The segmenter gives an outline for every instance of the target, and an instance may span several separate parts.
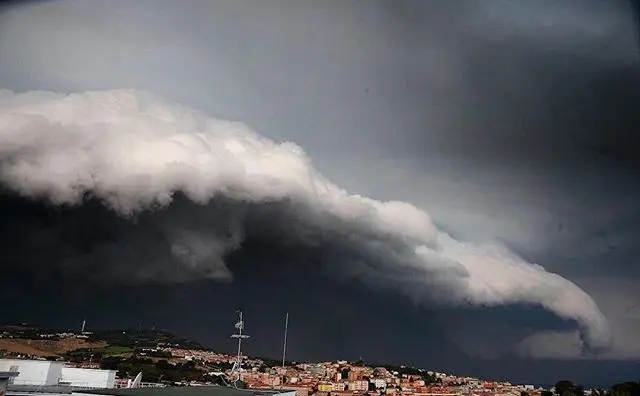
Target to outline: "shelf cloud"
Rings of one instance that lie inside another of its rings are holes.
[[[460,241],[438,228],[427,212],[407,202],[393,201],[383,202],[347,192],[316,171],[302,148],[291,142],[277,142],[261,136],[242,123],[219,120],[145,92],[112,89],[65,95],[48,92],[15,93],[0,90],[0,183],[14,194],[49,204],[59,210],[73,210],[92,202],[109,210],[128,231],[97,246],[83,249],[80,261],[77,254],[67,254],[57,262],[71,272],[78,266],[92,265],[92,273],[108,275],[114,271],[145,282],[184,282],[201,277],[232,282],[233,268],[227,265],[227,257],[241,248],[248,233],[285,248],[306,249],[313,253],[319,266],[375,288],[386,288],[402,294],[419,304],[441,304],[449,306],[494,306],[516,304],[540,306],[578,324],[583,352],[606,350],[613,342],[608,323],[591,297],[570,281],[522,258],[501,245],[478,245]],[[56,242],[65,245],[64,235]]]

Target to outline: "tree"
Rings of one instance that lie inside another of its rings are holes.
[[[521,391],[520,396],[529,396],[529,393],[525,391]]]
[[[223,375],[213,375],[212,382],[212,383],[216,385],[223,386],[227,385],[224,378],[223,379]]]
[[[570,392],[572,392],[574,388],[574,384],[570,381],[566,380],[560,380],[562,381],[558,381],[555,385],[555,391],[556,395],[561,396],[568,396],[570,395],[565,395],[565,393]]]
[[[441,382],[441,380],[434,374],[428,374],[428,373],[422,376],[423,381],[424,379],[425,385],[435,384],[433,383]]]
[[[169,369],[173,367],[168,363],[169,362],[165,359],[161,359],[163,360],[159,360],[156,364],[156,367],[160,369]]]
[[[554,396],[552,391],[544,390],[541,392],[541,396]]]
[[[625,382],[623,383],[619,383],[614,385],[611,389],[611,396],[640,396],[640,383],[632,382]]]

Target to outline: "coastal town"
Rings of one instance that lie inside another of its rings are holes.
[[[261,390],[280,390],[295,391],[296,396],[396,395],[409,396],[443,396],[464,395],[487,396],[493,395],[540,396],[552,393],[547,390],[530,385],[514,384],[460,376],[413,367],[386,365],[368,365],[361,361],[293,362],[248,357],[242,354],[232,355],[209,350],[193,342],[177,338],[166,332],[110,331],[97,332],[83,331],[48,331],[27,326],[8,326],[0,334],[0,357],[6,359],[41,360],[63,363],[65,367],[96,370],[109,370],[115,373],[113,388],[128,387],[138,377],[139,386],[150,387],[224,385]]]
[[[248,388],[259,389],[274,389],[283,388],[296,391],[297,396],[315,395],[322,396],[332,395],[343,396],[356,394],[385,395],[445,396],[452,395],[521,395],[525,393],[532,396],[539,396],[545,389],[537,389],[531,385],[516,385],[505,382],[486,381],[475,378],[463,377],[421,369],[399,366],[396,371],[383,366],[371,367],[361,362],[338,361],[313,363],[294,363],[278,367],[266,368],[264,360],[245,357],[243,361],[244,370],[239,373],[239,378]],[[202,351],[172,350],[172,355],[180,358],[216,364],[223,363],[233,363],[237,357]],[[211,375],[231,374],[220,372]]]
[[[64,394],[62,386],[70,396],[75,391],[126,390],[151,388],[153,395],[161,388],[171,387],[220,389],[224,388],[254,390],[254,395],[325,396],[582,396],[640,396],[640,383],[630,381],[616,384],[609,389],[587,389],[568,380],[559,380],[553,387],[544,387],[469,377],[409,366],[380,363],[368,364],[361,360],[353,361],[296,362],[286,360],[286,332],[282,359],[258,358],[245,355],[241,349],[242,340],[249,337],[243,333],[244,322],[241,315],[235,326],[237,333],[231,336],[238,341],[237,354],[222,353],[204,347],[197,342],[178,337],[169,332],[154,329],[87,330],[83,321],[80,330],[52,330],[26,324],[0,326],[0,374],[13,375],[8,381],[9,388],[21,394],[35,386],[38,390],[47,389],[58,395]]]

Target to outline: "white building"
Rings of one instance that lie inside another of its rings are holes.
[[[348,387],[349,391],[361,392],[365,392],[368,391],[369,387],[369,381],[363,380],[357,380],[355,381],[351,381],[348,383]]]
[[[18,385],[57,385],[60,379],[63,364],[60,362],[55,362],[42,360],[0,359],[0,371],[19,372],[18,377],[12,378],[11,383]]]
[[[11,379],[11,384],[18,385],[53,386],[53,385],[66,384],[72,387],[83,388],[115,388],[115,381],[116,371],[110,370],[87,369],[70,367],[64,367],[62,362],[56,362],[40,360],[0,359],[0,372],[4,371],[11,372],[19,372],[17,377]]]
[[[377,390],[378,389],[386,389],[387,384],[385,379],[379,378],[377,378],[370,381],[373,382]]]
[[[62,367],[60,382],[67,384],[74,388],[115,388],[116,371],[114,370],[91,369],[68,367]]]

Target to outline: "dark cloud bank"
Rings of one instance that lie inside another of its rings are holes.
[[[102,33],[66,41],[64,28],[59,35],[77,57],[112,55],[110,63],[85,64],[69,76],[65,57],[48,53],[37,32],[19,32],[25,21],[50,20],[81,28],[95,13],[74,2],[61,2],[56,16],[20,7],[0,13],[0,84],[13,90],[0,91],[0,197],[3,294],[13,303],[5,318],[70,325],[90,311],[95,326],[158,324],[229,351],[228,327],[237,304],[245,307],[255,331],[248,353],[278,355],[283,311],[292,312],[292,358],[358,358],[403,362],[517,381],[553,382],[558,373],[599,384],[626,378],[639,368],[633,291],[612,275],[637,279],[637,204],[635,134],[638,124],[638,61],[628,4],[622,1],[606,7],[595,2],[581,10],[561,3],[440,3],[433,7],[417,2],[333,4],[326,8],[277,2],[263,9],[267,30],[286,41],[303,14],[335,21],[335,36],[351,38],[338,46],[323,42],[327,59],[345,59],[374,77],[361,91],[380,100],[350,98],[348,91],[321,91],[332,81],[351,81],[328,61],[302,75],[290,63],[283,74],[276,60],[236,38],[227,47],[216,49],[214,30],[208,53],[195,45],[204,37],[178,35],[156,21],[147,21],[138,6],[119,7],[120,41]],[[253,15],[243,6],[220,2],[217,15],[249,18],[242,33],[257,41]],[[319,78],[310,112],[292,102],[305,76]],[[193,62],[166,62],[146,74],[133,59],[156,62],[172,52]],[[210,114],[264,125],[268,138],[241,123],[221,121]],[[546,214],[563,214],[543,233],[540,206]],[[277,9],[290,14],[291,28],[277,28]],[[344,176],[358,167],[372,170],[362,178]],[[495,180],[504,180],[513,191],[501,196]],[[184,12],[194,18],[208,7],[195,5]],[[395,181],[386,175],[396,171],[388,162],[407,172]],[[353,134],[316,134],[330,126]],[[280,84],[290,97],[280,93],[259,97]],[[368,114],[366,122],[348,118],[348,112]],[[385,57],[375,57],[377,45],[386,40]],[[255,70],[246,64],[254,58],[268,62]],[[174,14],[159,6],[155,12],[160,20]],[[456,194],[441,178],[465,187]],[[452,210],[452,200],[476,211]],[[237,62],[233,78],[223,64]],[[273,118],[264,109],[287,111]],[[486,214],[503,210],[499,221]],[[193,104],[192,109],[162,98]],[[197,79],[203,64],[208,73]],[[216,83],[215,90],[197,88]]]

